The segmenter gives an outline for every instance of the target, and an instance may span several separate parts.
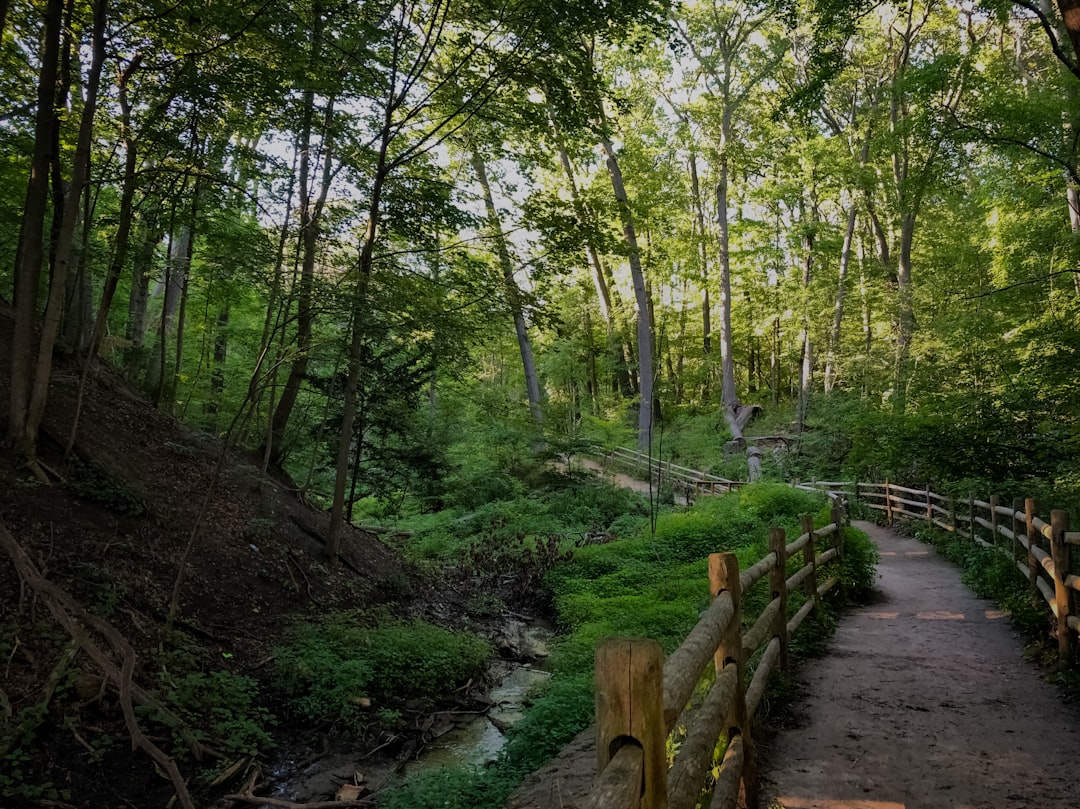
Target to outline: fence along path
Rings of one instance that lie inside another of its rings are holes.
[[[1080,717],[1075,706],[1062,704],[1059,693],[1022,654],[1022,645],[992,602],[976,597],[962,584],[956,568],[939,557],[932,547],[870,523],[855,523],[870,534],[881,550],[876,600],[846,613],[823,656],[800,665],[794,713],[762,750],[762,806],[781,806],[787,809],[1010,809],[1075,806],[1080,792],[1077,781],[1080,758]]]
[[[777,667],[787,667],[788,641],[822,597],[840,582],[836,566],[841,558],[844,509],[841,500],[835,498],[830,523],[816,528],[810,515],[804,516],[801,535],[789,544],[782,528],[770,529],[770,553],[741,572],[735,554],[712,554],[709,558],[709,586],[713,601],[681,645],[666,660],[658,643],[645,639],[607,639],[596,651],[596,734],[580,736],[511,798],[508,808],[585,806],[594,809],[693,809],[705,785],[720,736],[729,738],[711,806],[717,809],[733,807],[742,788],[752,806],[757,803],[758,779],[751,722],[764,694],[767,679]],[[745,632],[741,606],[744,594],[767,583],[770,600]],[[687,730],[669,771],[667,757],[667,738],[676,725]],[[704,698],[693,698],[707,666],[714,666],[715,679]],[[803,605],[791,615],[788,596],[798,593]],[[747,679],[747,664],[758,652],[752,678]]]
[[[770,804],[793,809],[912,809],[947,805],[985,807],[1061,805],[1062,798],[1075,795],[1075,763],[1080,760],[1080,737],[1076,720],[1061,723],[1060,705],[1034,671],[1019,689],[994,690],[1022,663],[1013,643],[987,665],[977,649],[1002,644],[1001,628],[994,644],[981,642],[986,626],[1001,627],[1002,616],[982,601],[984,622],[952,609],[925,609],[929,581],[920,574],[910,606],[917,626],[898,667],[896,632],[880,635],[885,655],[857,677],[842,653],[826,659],[839,670],[826,683],[845,683],[816,704],[869,722],[861,733],[847,720],[844,738],[856,745],[835,743],[837,718],[826,716],[822,725],[833,733],[825,748],[847,752],[815,759],[802,753],[823,748],[810,732],[796,733],[790,747],[769,758],[795,770],[796,791],[788,795],[783,775],[773,776]],[[819,557],[814,548],[818,535],[841,536],[842,512],[834,509],[833,523],[816,531],[804,520],[804,534],[790,545],[775,530],[770,537],[771,553],[740,574],[733,554],[710,556],[710,586],[715,600],[683,644],[666,661],[657,643],[641,639],[609,639],[597,649],[597,723],[594,736],[586,732],[512,797],[507,809],[573,805],[590,809],[689,809],[697,803],[720,736],[728,739],[711,798],[710,809],[734,808],[741,794],[750,809],[760,806],[757,757],[750,727],[768,676],[778,663],[786,667],[786,641],[836,578],[817,588],[817,567],[840,556],[841,542]],[[1053,512],[1049,524],[1035,515],[1033,500],[1009,509],[969,497],[966,519],[955,503],[928,490],[886,484],[819,482],[797,486],[826,492],[838,505],[847,496],[862,495],[868,506],[885,512],[888,522],[908,516],[953,532],[966,523],[973,541],[1011,555],[1055,616],[1062,665],[1072,664],[1080,578],[1071,573],[1069,548],[1080,543],[1080,533],[1071,533],[1065,512]],[[850,709],[852,701],[867,700],[880,671],[895,671],[908,696],[890,711]],[[741,634],[740,594],[768,573],[772,599],[748,631]],[[956,743],[946,731],[961,722],[947,717],[942,728],[911,719],[911,715],[952,713],[977,717]],[[687,713],[687,704],[711,656],[715,667],[715,683],[696,712]],[[874,732],[881,737],[867,783],[851,776],[870,750]],[[689,729],[668,771],[666,741],[676,723]],[[808,589],[805,606],[788,620],[787,593],[800,584]],[[965,597],[973,600],[950,567],[942,565],[936,575]],[[676,478],[699,494],[719,488],[699,475]],[[595,755],[598,772],[590,790],[580,763],[586,753]],[[912,740],[915,753],[898,762],[889,757],[899,741]],[[752,680],[744,691],[746,659],[764,647]],[[936,621],[970,622],[957,632],[935,632]],[[804,567],[787,577],[787,558],[802,550]],[[921,707],[915,698],[944,693],[957,697]],[[981,721],[971,709],[988,701],[995,721]],[[930,557],[933,552],[916,545],[904,557]],[[867,797],[881,781],[889,800]],[[900,610],[870,615],[887,621],[901,618]],[[1021,749],[1009,737],[1026,728]],[[1027,553],[1026,565],[1016,558],[1018,545]],[[990,540],[978,536],[978,527],[991,530]],[[620,460],[640,465],[640,460],[624,453]],[[887,775],[901,769],[901,786]],[[1012,541],[1011,548],[999,547],[999,536]],[[1001,515],[1012,520],[1012,528],[999,523]],[[944,643],[928,644],[928,637],[944,638]],[[968,652],[950,665],[958,649]],[[904,718],[909,731],[896,733]],[[723,491],[738,484],[723,480]],[[883,559],[899,555],[886,549]]]

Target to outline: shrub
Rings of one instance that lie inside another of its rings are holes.
[[[272,745],[269,729],[276,724],[276,719],[266,708],[258,705],[259,685],[255,679],[223,670],[208,672],[191,672],[173,682],[163,691],[165,700],[185,722],[198,739],[211,743],[230,753],[240,755],[254,755]],[[183,750],[186,746],[177,738],[176,749]]]
[[[453,632],[421,622],[404,623],[392,622],[373,627],[364,625],[352,614],[333,614],[318,624],[302,623],[293,628],[291,642],[275,651],[275,683],[285,696],[288,709],[316,722],[340,722],[352,732],[361,733],[380,724],[380,716],[372,708],[393,710],[406,700],[417,699],[432,703],[436,697],[471,676],[492,653],[488,644],[476,636]]]

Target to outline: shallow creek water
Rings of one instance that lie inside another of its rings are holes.
[[[489,673],[496,682],[486,696],[491,705],[485,712],[435,715],[439,721],[432,729],[433,736],[414,758],[405,763],[387,762],[379,765],[361,759],[352,751],[340,749],[306,762],[286,753],[272,767],[268,780],[272,786],[270,797],[292,801],[324,800],[333,795],[342,783],[351,783],[358,775],[369,789],[379,790],[396,780],[439,767],[461,765],[481,766],[495,759],[506,742],[505,731],[524,716],[529,692],[551,675],[543,667],[553,633],[549,627],[514,620],[507,623],[503,630],[499,645],[525,663],[496,657],[489,665]]]

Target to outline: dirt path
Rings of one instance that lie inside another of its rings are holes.
[[[783,730],[762,749],[763,805],[793,809],[1008,809],[1076,806],[1080,798],[1080,711],[1062,703],[1059,694],[1022,655],[1022,645],[993,603],[976,597],[960,583],[958,571],[926,545],[868,523],[856,523],[874,539],[881,552],[879,601],[845,615],[825,657],[806,664],[800,678],[801,694],[794,709],[798,726]]]

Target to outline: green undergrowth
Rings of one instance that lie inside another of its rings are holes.
[[[292,629],[288,643],[275,649],[273,683],[285,700],[287,713],[313,723],[361,736],[394,729],[400,720],[399,707],[412,700],[434,707],[433,695],[448,693],[477,672],[491,655],[489,644],[474,635],[449,631],[423,622],[399,622],[353,613],[334,613],[317,622],[299,622]]]
[[[743,568],[765,555],[769,525],[783,526],[791,539],[797,535],[800,514],[815,513],[818,526],[828,520],[824,498],[779,484],[757,484],[720,498],[703,498],[688,511],[660,514],[653,533],[646,527],[603,543],[577,547],[570,558],[553,566],[544,579],[561,633],[547,664],[554,676],[532,696],[532,706],[522,721],[512,729],[498,760],[486,768],[448,767],[412,775],[407,783],[385,794],[379,802],[384,809],[417,809],[437,806],[446,809],[494,809],[501,806],[523,777],[539,768],[594,719],[593,678],[594,653],[599,640],[613,636],[640,636],[656,639],[668,654],[681,643],[709,603],[707,555],[719,551],[735,552]],[[871,544],[862,533],[848,528],[844,536],[849,556],[843,567],[852,591],[871,586],[876,558]],[[810,617],[793,640],[793,650],[804,655],[819,650],[835,620],[834,606]],[[765,584],[748,593],[744,603],[748,618],[757,614],[768,598]],[[793,593],[790,609],[797,609],[803,596]],[[791,573],[799,567],[799,560],[790,560]]]

